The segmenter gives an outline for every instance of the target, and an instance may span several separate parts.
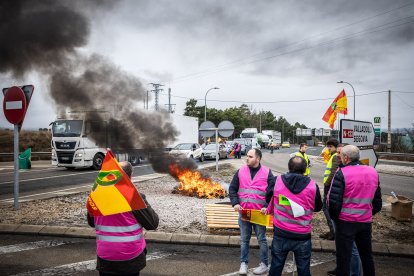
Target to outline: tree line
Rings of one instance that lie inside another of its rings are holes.
[[[294,124],[290,124],[283,116],[276,117],[271,111],[259,111],[250,109],[245,103],[238,107],[232,107],[222,110],[214,108],[207,108],[207,120],[212,122],[217,126],[221,121],[226,120],[230,121],[234,124],[235,130],[232,138],[239,137],[243,129],[248,128],[257,128],[260,133],[260,125],[262,130],[275,130],[282,133],[282,140],[297,141],[297,138],[295,134],[297,128],[307,128],[306,125],[296,122]],[[198,117],[200,124],[204,121],[204,116],[205,106],[197,106],[197,99],[190,99],[186,104],[184,115],[194,117]]]

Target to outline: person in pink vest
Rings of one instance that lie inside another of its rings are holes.
[[[382,206],[382,200],[378,174],[373,167],[362,165],[359,161],[360,156],[358,147],[352,145],[348,145],[342,148],[340,155],[342,163],[334,177],[332,183],[331,188],[328,194],[328,207],[331,218],[335,221],[336,231],[335,241],[336,247],[337,275],[350,276],[351,259],[353,243],[355,242],[361,259],[364,276],[375,275],[375,269],[372,254],[372,216],[381,210]]]
[[[252,209],[266,211],[267,204],[266,201],[266,194],[269,190],[268,187],[273,185],[274,181],[274,177],[270,169],[260,164],[262,154],[260,150],[255,148],[248,151],[246,162],[247,164],[241,167],[235,174],[229,187],[229,197],[234,210],[239,212],[243,209]],[[268,246],[266,238],[266,227],[241,220],[241,215],[239,215],[240,239],[240,246],[241,250],[240,261],[241,264],[239,274],[245,276],[248,272],[249,245],[253,228],[256,234],[260,249],[260,265],[252,270],[254,274],[262,274],[268,272]]]
[[[277,177],[274,185],[266,196],[266,201],[270,203],[265,213],[273,214],[274,233],[271,250],[272,260],[269,275],[274,276],[282,274],[283,269],[288,253],[293,252],[299,276],[305,276],[310,275],[310,263],[312,247],[311,241],[312,223],[313,213],[321,211],[323,205],[319,188],[315,181],[304,175],[307,168],[307,163],[305,159],[299,156],[294,156],[289,160],[288,165],[289,172]]]
[[[146,266],[146,243],[144,238],[143,227],[147,230],[154,230],[158,227],[159,221],[158,216],[148,203],[144,194],[140,194],[147,206],[145,209],[129,212],[105,216],[94,216],[87,214],[88,224],[96,229],[97,259],[97,269],[100,275],[139,275],[141,270]],[[129,162],[120,162],[121,167],[128,176],[131,178],[133,169]]]

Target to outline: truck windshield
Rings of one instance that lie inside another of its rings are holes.
[[[52,132],[53,136],[56,137],[80,137],[82,130],[83,121],[81,120],[60,120],[62,121],[57,121],[53,123]]]

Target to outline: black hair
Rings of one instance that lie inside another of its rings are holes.
[[[336,148],[338,146],[339,142],[337,139],[333,138],[332,138],[328,140],[326,144],[328,146],[334,146]]]
[[[295,156],[289,159],[288,166],[289,172],[292,173],[304,174],[306,170],[307,166],[306,160],[303,158],[299,156]]]
[[[300,148],[304,147],[302,146],[307,146],[307,143],[300,143],[299,149]]]
[[[255,151],[255,155],[257,158],[258,156],[261,161],[262,157],[262,153],[260,149],[256,148],[254,148],[250,149]]]

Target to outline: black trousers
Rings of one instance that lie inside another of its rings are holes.
[[[354,240],[357,246],[362,264],[363,272],[364,276],[368,276],[375,275],[375,268],[372,253],[372,227],[371,223],[367,223],[347,222],[339,220],[336,223],[336,233],[335,237],[337,265],[337,275],[350,276],[351,257],[353,244]]]

